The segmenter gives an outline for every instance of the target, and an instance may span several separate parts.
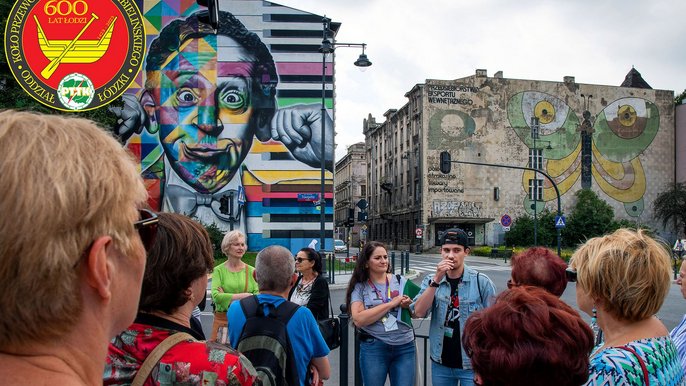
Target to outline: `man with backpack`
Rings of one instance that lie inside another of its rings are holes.
[[[260,251],[256,257],[254,276],[259,288],[259,294],[232,303],[228,311],[229,333],[231,345],[245,355],[251,362],[266,385],[286,385],[291,386],[304,385],[310,374],[310,365],[315,369],[320,379],[328,379],[330,375],[329,350],[319,330],[318,325],[310,310],[286,300],[290,289],[297,279],[294,257],[287,248],[279,246],[269,246]]]
[[[495,293],[495,287],[489,278],[464,264],[465,258],[470,251],[467,233],[460,229],[452,228],[445,231],[440,238],[442,260],[438,263],[435,275],[427,275],[422,282],[421,288],[410,308],[416,317],[425,317],[430,311],[431,319],[429,336],[430,344],[430,355],[432,362],[432,386],[455,385],[459,379],[461,386],[472,386],[474,376],[470,360],[462,348],[461,337],[466,321],[472,312],[487,307]]]

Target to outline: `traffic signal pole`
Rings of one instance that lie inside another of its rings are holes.
[[[546,172],[529,167],[488,163],[465,161],[452,161],[449,152],[443,151],[440,155],[440,169],[443,174],[449,174],[451,169],[450,167],[451,163],[467,164],[472,165],[486,166],[504,168],[510,169],[527,170],[544,175],[552,184],[555,190],[557,198],[557,214],[560,218],[562,216],[561,207],[561,196],[557,185],[555,182]],[[561,258],[561,228],[556,227],[557,233],[557,253]]]

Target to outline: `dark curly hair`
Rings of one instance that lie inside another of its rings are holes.
[[[167,314],[171,314],[190,299],[187,291],[192,282],[211,272],[214,265],[213,251],[211,241],[207,232],[201,224],[181,214],[169,213],[158,213],[159,220],[157,234],[154,244],[147,253],[147,260],[138,310],[145,311],[161,311]]]
[[[261,127],[268,125],[276,110],[276,87],[278,83],[276,68],[272,55],[267,47],[256,34],[248,30],[242,23],[229,12],[219,11],[219,24],[216,34],[226,36],[234,40],[255,58],[251,71],[252,84],[251,97],[251,102],[256,112],[256,126]],[[191,39],[196,39],[215,34],[214,29],[208,24],[208,11],[204,10],[195,13],[185,19],[174,20],[163,28],[156,39],[151,43],[146,60],[146,72],[159,71],[167,59],[173,52],[177,52],[183,43]],[[159,87],[159,84],[152,84],[155,77],[148,76],[145,87],[149,89]]]
[[[473,313],[467,321],[463,332],[462,339],[465,351],[470,358],[475,373],[481,377],[483,386],[574,386],[583,384],[588,379],[589,354],[593,347],[593,334],[590,328],[574,309],[547,291],[539,287],[519,286],[502,292],[491,307]]]

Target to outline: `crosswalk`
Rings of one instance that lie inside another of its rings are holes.
[[[410,263],[409,269],[424,273],[436,272],[437,263],[426,263]],[[485,265],[469,264],[470,267],[475,269],[480,272],[489,271],[510,271],[512,267],[501,265]]]

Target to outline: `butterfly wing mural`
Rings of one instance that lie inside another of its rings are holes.
[[[539,134],[535,148],[543,150],[544,160],[542,170],[552,176],[562,196],[580,179],[583,188],[590,188],[593,180],[603,192],[613,199],[623,203],[629,216],[638,217],[644,210],[643,196],[646,186],[645,172],[638,157],[650,144],[659,130],[659,116],[656,104],[641,98],[621,98],[609,104],[594,118],[587,109],[582,114],[581,120],[566,102],[550,94],[536,91],[526,91],[515,94],[508,103],[508,118],[512,128],[523,143],[533,150],[534,144],[530,122],[534,116],[539,119]],[[554,189],[550,181],[544,180],[543,200],[536,202],[536,211],[544,210],[545,202],[557,198]],[[522,176],[523,190],[528,191],[529,180],[534,178],[534,171],[525,171]],[[528,196],[524,199],[524,207],[529,213],[534,211]]]

